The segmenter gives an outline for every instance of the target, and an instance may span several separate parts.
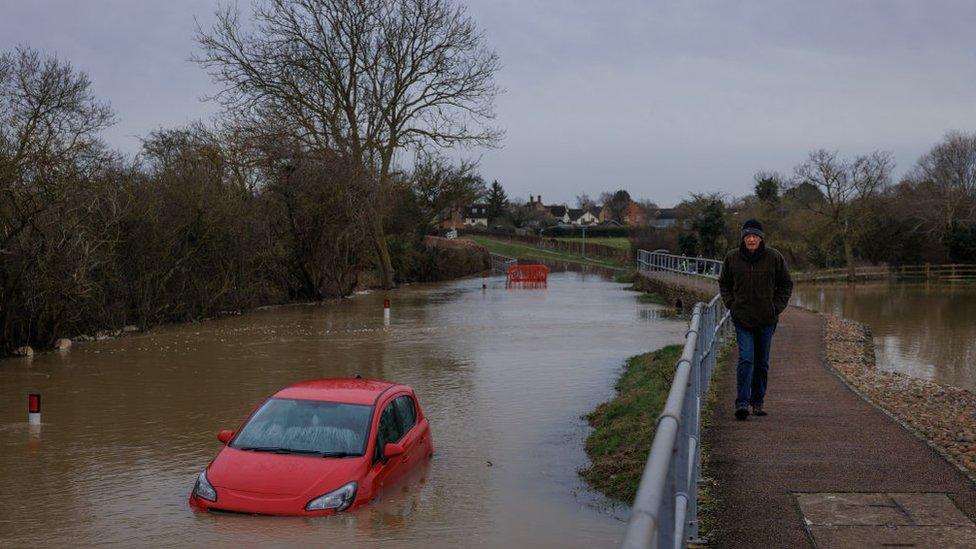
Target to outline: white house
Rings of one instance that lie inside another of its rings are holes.
[[[570,223],[576,226],[587,226],[599,224],[598,210],[596,215],[592,210],[585,209],[569,209],[569,213]]]
[[[561,222],[567,224],[571,223],[571,219],[569,213],[569,209],[565,206],[561,206],[553,205],[548,207],[549,212],[557,222]]]
[[[485,204],[473,204],[464,207],[463,216],[463,224],[466,226],[481,226],[487,228],[488,224],[488,206]]]
[[[674,208],[663,208],[658,210],[657,214],[651,223],[653,227],[663,229],[675,226],[676,222],[676,213]]]

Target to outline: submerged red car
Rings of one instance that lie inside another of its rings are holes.
[[[198,477],[190,496],[190,504],[198,509],[275,515],[327,515],[351,509],[372,500],[387,486],[394,484],[410,470],[427,460],[434,453],[429,425],[410,386],[359,378],[309,380],[280,390],[255,409],[236,431],[222,430],[217,437],[225,446]]]

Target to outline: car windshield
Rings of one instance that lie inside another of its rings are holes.
[[[327,456],[363,455],[365,451],[372,406],[305,400],[271,398],[256,412],[233,440],[231,447],[244,450],[316,454]]]

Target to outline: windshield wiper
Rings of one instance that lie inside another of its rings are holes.
[[[246,447],[240,447],[239,450],[246,451],[267,452],[271,452],[281,454],[320,454],[320,452],[314,450],[296,449],[268,446],[250,446]]]
[[[339,458],[353,456],[358,456],[362,454],[356,454],[348,452],[338,451],[336,452],[319,452],[320,456],[324,458]]]

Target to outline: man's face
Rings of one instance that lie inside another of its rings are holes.
[[[762,239],[758,235],[752,234],[748,234],[743,238],[747,251],[753,252],[758,249]]]

